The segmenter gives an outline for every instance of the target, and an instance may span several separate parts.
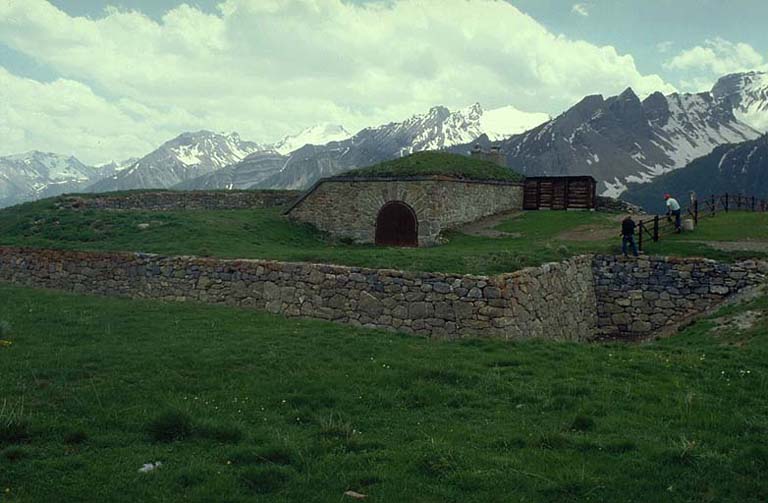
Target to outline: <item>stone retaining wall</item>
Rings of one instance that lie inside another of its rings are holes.
[[[398,330],[431,337],[448,338],[474,335],[516,339],[533,337],[580,341],[601,337],[638,338],[710,310],[731,294],[765,281],[768,263],[748,261],[730,265],[702,259],[678,259],[659,257],[628,259],[610,256],[580,256],[561,262],[491,277],[372,269],[327,265],[256,260],[232,260],[178,256],[172,257],[133,253],[84,252],[0,247],[0,281],[77,292],[176,301],[189,301],[257,308],[291,317],[317,318],[364,327]]]
[[[91,197],[87,196],[64,196],[61,203],[62,207],[125,210],[148,210],[152,211],[245,209],[275,207],[289,204],[299,197],[300,192],[296,191],[268,190],[260,191],[167,191],[141,191]]]
[[[642,337],[665,327],[673,327],[696,315],[707,312],[733,294],[745,288],[765,281],[768,264],[762,262],[746,261],[735,264],[727,264],[705,259],[662,257],[641,257],[637,259],[608,256],[595,256],[593,267],[594,271],[599,333],[608,336],[628,338]]]
[[[584,340],[593,336],[595,323],[593,283],[590,257],[582,257],[495,277],[470,276],[370,269],[302,263],[288,263],[254,260],[226,260],[190,257],[167,257],[143,254],[0,248],[0,279],[22,285],[105,295],[225,304],[262,309],[292,317],[310,317],[375,328],[394,329],[429,336],[446,338],[469,335],[492,336],[508,338],[541,337],[556,339]]]

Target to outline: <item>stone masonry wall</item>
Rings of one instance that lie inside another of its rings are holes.
[[[385,270],[303,263],[187,257],[168,257],[135,253],[87,252],[0,247],[0,281],[76,292],[175,301],[189,301],[257,308],[291,317],[316,318],[358,326],[396,330],[445,339],[472,335],[516,339],[534,337],[562,340],[584,341],[599,337],[638,338],[710,310],[735,292],[767,281],[768,263],[751,261],[725,264],[703,259],[682,259],[655,257],[632,259],[610,256],[584,256],[492,277]]]
[[[359,243],[372,243],[375,239],[376,220],[379,210],[389,201],[403,201],[417,213],[419,246],[435,245],[441,231],[504,211],[522,208],[522,185],[508,182],[493,182],[465,181],[439,178],[406,180],[370,179],[325,179],[289,212],[289,218],[313,224],[322,230]]]
[[[141,191],[91,197],[65,196],[61,202],[62,207],[79,208],[164,211],[173,210],[204,210],[241,209],[262,208],[286,205],[298,198],[301,192],[295,191],[255,191]]]
[[[309,317],[367,327],[399,330],[422,335],[445,338],[473,335],[509,338],[543,337],[553,339],[585,340],[593,336],[595,326],[593,282],[590,257],[578,257],[565,262],[527,269],[502,276],[490,277],[380,270],[302,263],[287,263],[253,260],[226,260],[190,257],[167,257],[143,254],[0,248],[0,280],[22,285],[59,289],[76,292],[177,301],[191,301],[257,308],[291,317]]]
[[[763,262],[747,261],[734,264],[727,264],[705,259],[661,257],[641,257],[637,259],[609,256],[594,256],[595,295],[597,300],[598,328],[600,333],[608,336],[628,338],[639,338],[664,328],[674,326],[696,315],[706,312],[719,304],[729,296],[747,287],[756,285],[765,281],[768,265]]]

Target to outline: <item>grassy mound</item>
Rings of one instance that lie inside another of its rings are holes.
[[[768,297],[729,308],[669,339],[641,345],[481,340],[437,341],[217,306],[101,298],[0,286],[0,318],[14,326],[12,346],[0,347],[0,461],[2,501],[342,501],[345,490],[369,495],[369,501],[740,501],[767,501],[768,429]],[[138,471],[145,463],[162,463],[148,474]]]
[[[503,167],[491,162],[460,155],[439,152],[425,151],[397,159],[383,162],[372,166],[346,172],[338,176],[345,177],[397,177],[406,178],[424,176],[442,176],[460,179],[479,180],[511,181],[516,182],[525,179],[522,175],[509,168]]]

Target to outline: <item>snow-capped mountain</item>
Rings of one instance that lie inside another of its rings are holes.
[[[753,71],[728,75],[719,79],[713,88],[712,93],[715,98],[729,103],[733,110],[736,118],[762,132],[768,132],[768,73]]]
[[[105,178],[113,176],[122,171],[128,168],[132,165],[139,160],[139,158],[134,157],[121,161],[112,161],[108,163],[97,165],[96,168],[99,172],[99,178]]]
[[[646,183],[660,175],[685,166],[695,158],[708,154],[718,145],[745,141],[759,137],[759,132],[736,118],[730,104],[710,93],[664,95],[655,93],[642,100],[629,88],[619,95],[605,99],[599,95],[588,96],[561,115],[527,132],[502,141],[500,145],[509,166],[527,175],[565,175],[590,174],[600,182],[600,193],[616,197],[623,192],[629,183]],[[467,145],[457,150],[466,153],[472,146]],[[481,139],[480,143],[490,144],[489,139]]]
[[[306,145],[324,145],[331,142],[344,140],[352,136],[343,126],[335,124],[319,124],[306,129],[294,135],[290,135],[285,137],[280,141],[268,148],[282,155],[285,155]]]
[[[0,207],[8,206],[22,202],[56,195],[66,192],[81,190],[87,185],[99,177],[99,169],[84,164],[74,157],[36,151],[26,153],[0,157]]]
[[[688,166],[657,178],[648,184],[638,185],[631,185],[622,198],[634,203],[639,204],[649,212],[663,212],[664,202],[660,195],[668,192],[676,196],[681,200],[687,200],[689,192],[694,191],[701,200],[713,194],[720,195],[725,193],[745,195],[768,199],[768,134],[757,139],[733,145],[722,145],[706,156],[694,160]]]
[[[464,109],[452,112],[444,106],[432,107],[427,113],[415,115],[401,122],[394,122],[375,127],[366,128],[349,138],[324,144],[308,144],[279,158],[268,156],[250,159],[228,169],[227,177],[213,183],[214,176],[207,176],[190,183],[195,187],[221,186],[221,182],[231,183],[233,188],[247,188],[251,187],[300,189],[308,187],[321,177],[331,176],[356,167],[361,167],[419,151],[442,149],[471,141],[483,134],[489,134],[496,138],[502,138],[536,125],[548,119],[547,114],[525,113],[510,106],[486,112],[478,103]],[[252,176],[241,176],[236,173],[240,170],[261,176],[279,165],[279,170],[266,178],[256,181]]]
[[[255,143],[241,140],[237,132],[225,135],[206,131],[184,133],[163,144],[159,148],[125,168],[106,178],[90,186],[88,190],[95,192],[144,188],[169,188],[180,183],[212,172],[241,160],[251,153],[263,150],[263,147]]]

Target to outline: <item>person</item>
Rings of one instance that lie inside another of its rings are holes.
[[[628,245],[630,245],[634,256],[638,257],[638,252],[634,237],[636,225],[630,214],[622,222],[622,229],[621,233],[622,239],[622,251],[624,256],[628,257]]]
[[[675,219],[675,232],[680,233],[681,231],[681,208],[679,204],[676,199],[669,194],[665,194],[664,198],[665,198],[667,210],[667,217],[673,216]]]

